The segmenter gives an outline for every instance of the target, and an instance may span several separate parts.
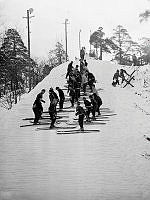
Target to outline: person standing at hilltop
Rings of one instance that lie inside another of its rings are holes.
[[[84,60],[85,52],[85,48],[83,46],[82,49],[80,51],[80,56],[81,60]]]

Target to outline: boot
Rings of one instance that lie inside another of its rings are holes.
[[[81,129],[80,127],[80,131],[84,131],[84,130],[83,126]]]

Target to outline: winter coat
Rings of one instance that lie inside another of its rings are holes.
[[[56,106],[59,100],[57,94],[53,91],[54,92],[50,92],[49,95],[50,103],[54,104]]]
[[[90,108],[91,106],[91,102],[87,100],[84,100],[84,103],[86,108]]]
[[[83,106],[82,108],[79,104],[76,108],[76,116],[79,115],[84,115],[85,113],[84,108],[83,110]]]
[[[33,109],[36,109],[40,111],[43,111],[42,103],[41,102],[41,98],[37,98],[34,102],[33,105]]]
[[[65,99],[64,93],[63,90],[59,88],[58,91],[60,99]]]

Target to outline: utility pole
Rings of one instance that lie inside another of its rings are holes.
[[[67,39],[67,25],[70,24],[66,22],[68,22],[68,19],[65,19],[65,24],[64,22],[65,26],[65,35],[66,49],[66,61],[67,63],[68,59],[67,46],[68,45],[67,42],[68,42]]]
[[[91,53],[91,41],[90,43],[90,55]],[[91,37],[91,29],[90,31],[90,39]]]
[[[81,30],[80,28],[79,35],[79,52],[81,49]]]
[[[29,13],[31,11],[27,10],[27,22],[28,36],[28,54],[30,59],[30,20],[29,22],[30,18]]]
[[[26,18],[27,20],[27,24],[28,38],[28,54],[30,60],[30,53],[31,55],[30,48],[30,18],[34,17],[35,16],[31,16],[29,15],[33,12],[33,8],[31,8],[27,10],[27,16],[22,18]],[[31,63],[29,63],[29,93],[31,90]]]

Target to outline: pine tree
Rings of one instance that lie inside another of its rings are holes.
[[[49,58],[48,63],[49,61],[49,66],[54,67],[59,65],[63,63],[64,61],[65,63],[65,51],[62,44],[59,42],[57,42],[55,47],[57,48],[54,49],[49,51],[48,58]]]
[[[89,41],[91,45],[93,45],[96,50],[97,58],[98,56],[98,49],[99,47],[100,51],[99,59],[102,60],[102,56],[103,52],[107,53],[111,53],[111,50],[116,50],[118,48],[117,45],[114,44],[112,40],[108,38],[104,38],[105,33],[101,30],[104,28],[100,27],[99,28],[99,29],[91,34],[90,39],[90,41]]]
[[[139,15],[140,19],[140,22],[147,21],[150,16],[150,10],[145,10],[145,12],[144,12]]]
[[[63,63],[65,59],[65,51],[62,44],[59,42],[57,42],[56,45],[55,53],[57,60],[58,65],[59,65]]]
[[[0,47],[1,54],[5,55],[5,68],[4,72],[5,78],[5,86],[7,86],[7,89],[11,91],[15,91],[20,88],[23,88],[24,86],[25,78],[26,80],[28,75],[29,77],[29,63],[32,63],[33,66],[33,60],[29,58],[27,49],[24,44],[18,32],[14,29],[8,29],[5,34],[3,42],[1,48]]]
[[[118,61],[119,59],[119,63],[122,64],[123,57],[127,52],[130,49],[131,45],[131,38],[126,29],[124,28],[122,27],[124,26],[118,25],[114,30],[113,37],[112,35],[111,39],[118,48],[116,51],[116,55],[115,57]]]

